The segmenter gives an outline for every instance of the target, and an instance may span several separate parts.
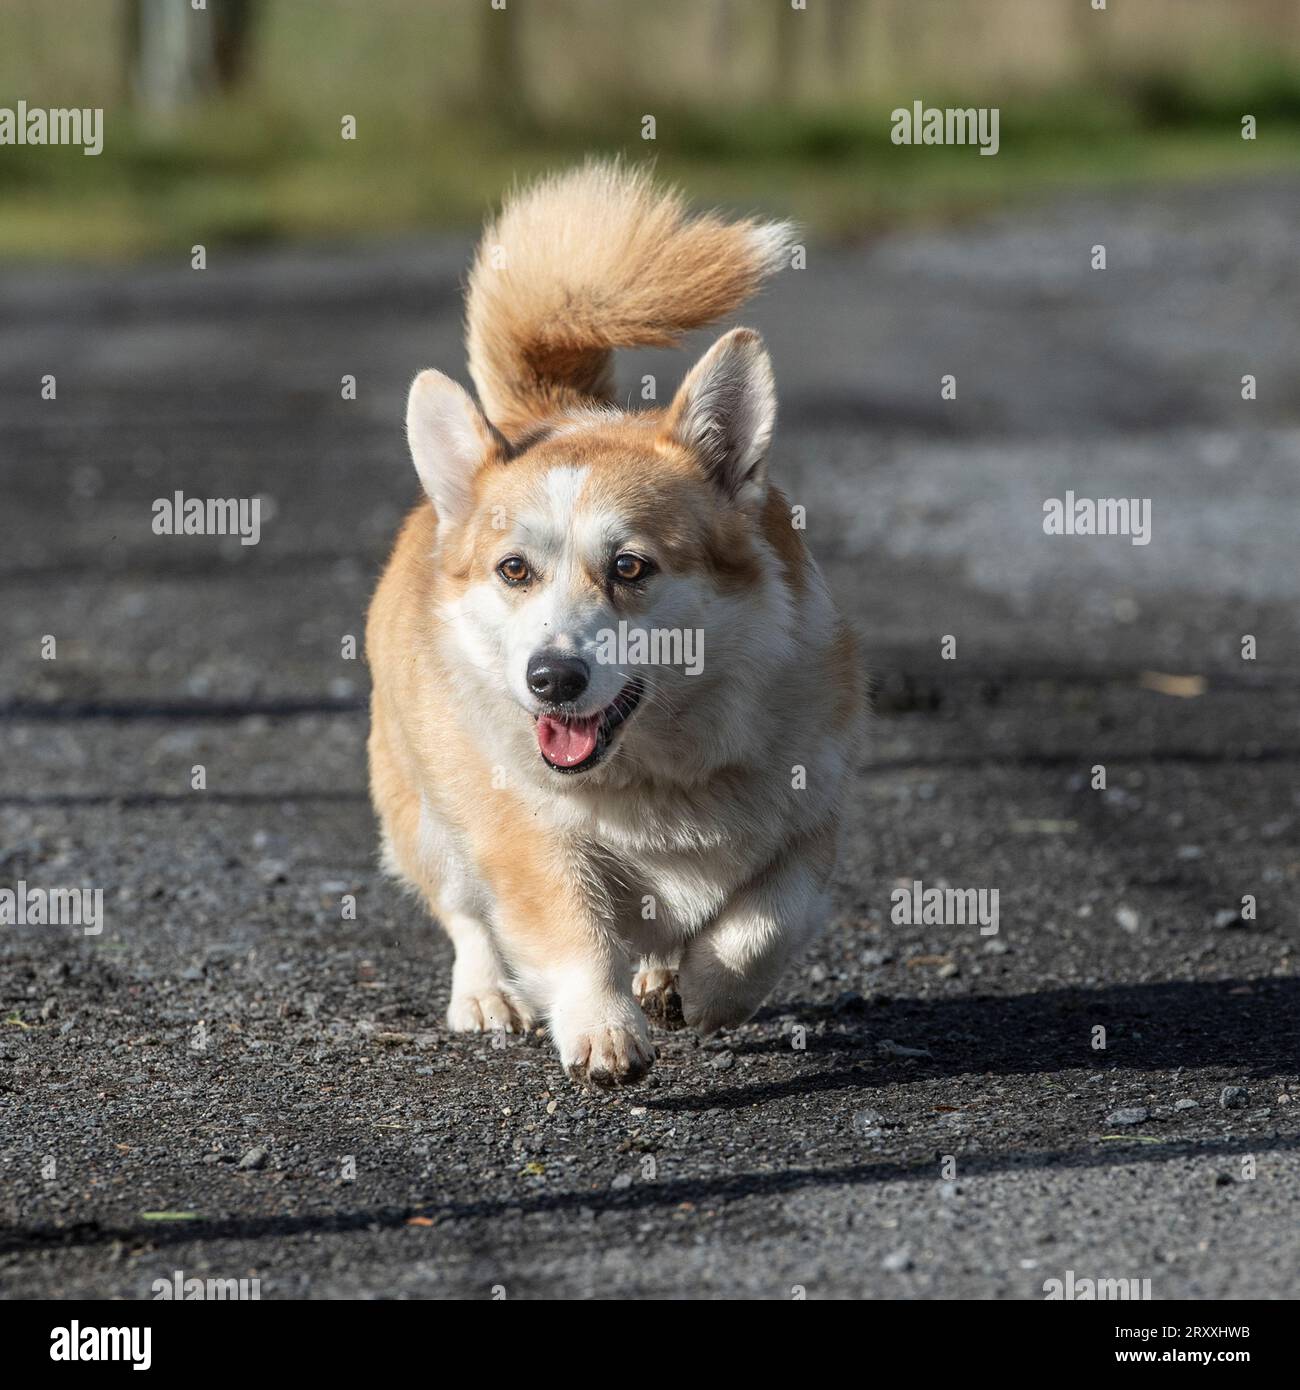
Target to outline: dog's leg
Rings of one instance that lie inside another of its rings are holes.
[[[833,835],[803,838],[757,878],[733,896],[712,923],[691,939],[683,954],[678,980],[686,1024],[706,1036],[721,1028],[738,1026],[750,1018],[773,988],[785,968],[821,925],[826,906],[823,888],[833,859]]]
[[[473,868],[447,836],[440,839],[440,882],[437,897],[431,896],[431,908],[454,945],[454,960],[447,1022],[451,1030],[465,1032],[502,1031],[511,1033],[529,1031],[534,1021],[531,1011],[510,985],[493,935],[485,919],[489,900]],[[426,825],[425,848],[436,842],[434,832]]]
[[[534,1020],[530,1010],[508,986],[488,926],[475,917],[460,911],[439,912],[439,920],[453,942],[454,952],[451,999],[447,1015],[448,1026],[454,1031],[467,1032],[493,1031],[524,1032],[531,1028]]]
[[[631,991],[631,960],[599,898],[590,866],[573,859],[557,874],[562,855],[536,835],[527,841],[513,840],[508,853],[495,844],[485,867],[496,898],[492,921],[502,952],[526,994],[544,1015],[567,1072],[579,1083],[606,1086],[633,1083],[648,1071],[655,1057],[644,1015]]]
[[[505,974],[483,915],[483,894],[477,890],[474,871],[432,812],[423,812],[420,799],[401,776],[378,732],[378,723],[371,739],[372,776],[384,827],[380,856],[384,869],[419,893],[454,945],[454,962],[447,1025],[456,1032],[526,1031],[534,1024],[530,1011],[507,986]]]
[[[574,957],[566,965],[546,971],[547,1017],[565,1068],[574,1080],[599,1086],[630,1084],[640,1079],[652,1066],[655,1054],[644,1015],[627,987],[629,963],[625,955],[612,969],[598,960]]]

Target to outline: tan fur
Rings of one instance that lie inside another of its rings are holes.
[[[586,402],[612,399],[611,350],[622,346],[674,346],[683,332],[710,323],[744,302],[776,264],[786,237],[753,221],[727,222],[713,213],[689,218],[678,194],[655,187],[648,174],[606,162],[587,166],[541,182],[508,200],[499,218],[484,232],[470,277],[467,320],[470,371],[488,417],[511,439],[530,424]]]
[[[736,305],[754,287],[783,231],[709,217],[687,222],[676,195],[656,193],[643,175],[591,165],[515,198],[484,239],[471,281],[468,334],[473,373],[492,423],[447,379],[425,372],[414,386],[407,424],[425,488],[452,510],[421,502],[404,523],[368,614],[367,655],[372,670],[371,789],[390,867],[419,893],[456,943],[450,1021],[455,1028],[523,1028],[541,1013],[574,1077],[602,1084],[635,1080],[654,1058],[644,1018],[631,989],[631,968],[644,957],[637,992],[660,1000],[678,970],[686,1022],[706,1032],[747,1019],[814,927],[834,855],[837,800],[862,705],[862,680],[852,636],[834,610],[783,496],[762,476],[773,407],[768,363],[757,335],[737,330],[705,355],[668,408],[631,416],[591,407],[607,394],[610,347],[668,340]],[[541,762],[530,716],[489,654],[527,604],[554,594],[557,616],[587,609],[635,623],[670,596],[713,614],[713,662],[695,683],[647,671],[648,693],[606,760],[570,779]],[[646,591],[611,588],[604,550],[565,550],[534,593],[504,588],[496,571],[504,552],[541,543],[536,526],[515,526],[541,506],[549,527],[562,497],[567,546],[592,545],[598,519],[615,519],[620,547],[652,556],[658,568]],[[735,410],[734,429],[714,429],[710,412]],[[489,251],[504,246],[506,270],[492,270]],[[648,896],[658,907],[649,923],[641,909]]]

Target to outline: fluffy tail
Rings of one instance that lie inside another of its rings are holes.
[[[611,349],[629,346],[672,346],[685,331],[707,324],[742,304],[784,260],[796,230],[789,223],[728,222],[715,213],[687,217],[680,194],[654,185],[648,173],[608,162],[590,162],[584,167],[544,179],[512,197],[481,240],[470,279],[467,306],[469,368],[488,418],[509,437],[567,408],[612,398]]]

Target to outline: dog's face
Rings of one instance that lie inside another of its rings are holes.
[[[659,770],[695,735],[692,718],[706,714],[718,673],[712,667],[749,626],[740,618],[763,578],[755,523],[767,494],[761,468],[772,421],[770,370],[754,335],[734,334],[722,340],[691,374],[669,411],[639,416],[584,411],[560,419],[511,451],[454,384],[427,372],[417,379],[407,420],[417,466],[439,512],[440,618],[460,677],[510,733],[516,750],[527,736],[548,773],[562,780],[608,778],[617,763],[625,776]]]

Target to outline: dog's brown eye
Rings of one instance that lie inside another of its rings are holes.
[[[500,576],[509,584],[520,584],[531,578],[531,572],[527,563],[521,557],[514,556],[505,558],[498,566],[497,570]]]
[[[617,556],[614,562],[614,573],[619,580],[626,583],[635,583],[645,578],[649,575],[651,568],[648,562],[637,556],[630,553],[622,553]]]

